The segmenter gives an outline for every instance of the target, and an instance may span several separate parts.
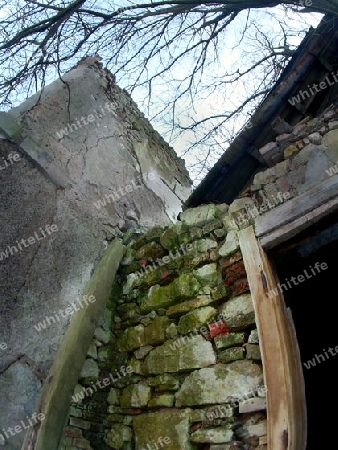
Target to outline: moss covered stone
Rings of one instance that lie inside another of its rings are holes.
[[[141,414],[133,418],[133,428],[135,432],[135,449],[138,450],[152,448],[156,448],[154,443],[161,448],[160,439],[163,444],[163,449],[168,450],[195,450],[196,448],[194,444],[190,443],[189,438],[189,428],[190,424],[189,417],[189,411],[170,410],[165,412],[157,412],[145,414]]]
[[[166,338],[165,333],[166,328],[170,325],[171,322],[169,318],[165,316],[156,316],[152,323],[144,329],[144,339],[145,345],[155,345],[160,344],[164,342]]]
[[[119,423],[115,423],[117,424],[113,424],[111,429],[107,434],[105,441],[107,445],[109,445],[112,449],[117,450],[122,450],[124,447],[124,443],[130,442],[132,437],[132,433],[131,428]]]
[[[255,324],[255,315],[252,300],[250,294],[244,294],[233,298],[226,302],[222,308],[221,312],[226,322],[227,326],[235,330],[243,329],[251,325]]]
[[[191,434],[191,441],[196,443],[203,444],[201,443],[220,444],[231,443],[234,438],[234,434],[230,426],[222,426],[221,427],[204,429],[199,429]]]
[[[233,332],[226,335],[220,335],[215,337],[214,340],[215,344],[218,349],[222,349],[244,344],[245,340],[245,333],[237,333]]]
[[[233,361],[244,359],[244,351],[242,347],[231,347],[219,353],[218,357],[219,361],[223,363],[227,363]]]
[[[205,324],[212,321],[216,317],[217,311],[215,308],[208,306],[191,311],[185,315],[180,318],[178,326],[178,332],[183,335],[187,334],[192,331],[198,330]]]
[[[200,284],[196,278],[191,274],[186,274],[182,274],[170,284],[166,286],[155,285],[149,289],[148,296],[144,298],[140,306],[142,312],[148,312],[152,310],[157,310],[162,308],[166,308],[183,300],[188,299],[196,295],[200,288]]]
[[[203,225],[212,220],[222,217],[222,212],[213,204],[206,204],[208,205],[203,205],[195,208],[191,208],[181,213],[179,217],[182,222],[189,226],[199,225]]]
[[[135,259],[139,260],[143,259],[155,261],[157,258],[161,258],[165,255],[167,254],[166,250],[159,244],[155,242],[151,242],[146,244],[136,251],[135,258]]]
[[[169,307],[166,313],[169,316],[175,316],[186,313],[190,311],[194,310],[203,306],[208,306],[209,304],[214,302],[218,300],[218,299],[213,298],[209,295],[201,295],[196,298],[192,300],[188,300],[184,302],[182,302],[176,305]]]
[[[132,407],[139,408],[147,406],[148,403],[151,397],[151,389],[149,386],[142,384],[134,384],[126,387],[123,391],[120,400],[120,404],[122,408],[130,408]]]
[[[185,379],[180,389],[176,394],[176,407],[189,406],[208,405],[228,402],[232,398],[241,398],[250,390],[262,384],[263,376],[261,365],[255,363],[244,359],[227,364],[218,364],[213,367],[204,368],[193,372]]]
[[[157,396],[151,399],[148,403],[148,407],[173,407],[174,403],[174,395],[172,394],[166,393]]]
[[[161,346],[157,347],[148,354],[143,365],[143,371],[145,375],[167,373],[174,373],[208,366],[216,363],[216,356],[214,351],[210,342],[206,341],[202,336],[198,335],[199,336],[187,336],[172,340],[167,341]]]

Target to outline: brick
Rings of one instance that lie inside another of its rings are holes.
[[[82,437],[82,430],[81,430],[77,428],[66,427],[64,432],[65,436],[67,436],[75,438]]]
[[[278,146],[275,142],[270,142],[258,150],[264,159],[270,167],[274,165],[274,163],[279,162],[281,162],[276,160],[276,158],[278,159],[280,155],[280,150]]]
[[[233,296],[235,296],[235,297],[248,292],[250,291],[248,282],[247,278],[243,278],[241,279],[236,281],[232,287]]]
[[[239,252],[236,253],[226,258],[223,258],[219,261],[222,271],[224,270],[233,264],[241,260],[242,260],[242,254]]]
[[[225,272],[225,279],[226,285],[228,284],[232,284],[237,280],[246,276],[246,272],[242,261],[239,261],[226,269]]]

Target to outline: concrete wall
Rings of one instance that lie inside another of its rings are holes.
[[[116,86],[112,75],[97,63],[90,65],[90,60],[85,60],[66,75],[63,81],[59,80],[8,113],[0,113],[0,213],[1,225],[0,248],[0,291],[1,303],[0,328],[0,431],[18,425],[32,415],[43,382],[53,361],[71,317],[66,308],[80,300],[93,271],[110,241],[129,229],[142,231],[154,224],[166,225],[181,211],[182,202],[190,195],[191,183],[183,163],[144,118],[128,94]],[[12,434],[3,448],[0,438],[0,449],[20,449],[25,431]],[[37,329],[46,318],[45,329]]]

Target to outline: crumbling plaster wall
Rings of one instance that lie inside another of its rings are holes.
[[[1,225],[0,248],[0,288],[1,305],[0,324],[0,430],[18,425],[32,415],[41,388],[71,317],[65,313],[66,308],[79,301],[95,267],[110,240],[129,229],[136,231],[145,230],[155,223],[165,225],[171,222],[181,210],[181,205],[191,192],[191,182],[183,163],[146,120],[128,94],[115,85],[113,76],[96,62],[92,67],[86,59],[65,76],[8,113],[0,113],[0,211]],[[23,431],[10,437],[4,448],[0,437],[0,448],[19,450],[25,436]],[[52,316],[45,328],[38,331],[35,326]],[[61,310],[64,314],[57,321],[54,314]],[[47,233],[46,227],[54,225],[53,232]]]

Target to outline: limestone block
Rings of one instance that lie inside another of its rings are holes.
[[[244,328],[255,323],[255,315],[252,300],[250,294],[244,294],[237,297],[235,297],[227,301],[222,307],[221,312],[228,327],[235,329],[239,329]]]
[[[144,298],[140,306],[142,312],[148,312],[152,310],[157,310],[162,308],[166,308],[174,304],[179,303],[180,300],[188,299],[195,296],[198,292],[200,288],[200,284],[196,278],[191,274],[183,273],[169,285],[163,286],[155,285],[149,289],[147,297]]]
[[[162,447],[160,442],[163,442],[163,449],[168,450],[192,450],[196,447],[189,442],[189,410],[178,411],[177,409],[164,412],[157,412],[137,415],[133,420],[133,426],[135,433],[135,450],[141,450],[151,448],[156,448],[154,442],[160,448]]]
[[[134,384],[126,387],[123,391],[120,399],[120,403],[122,408],[130,408],[132,407],[139,408],[147,406],[148,402],[151,397],[151,389],[149,386],[142,384]]]
[[[182,212],[179,217],[182,222],[189,226],[198,225],[202,225],[209,221],[220,217],[221,213],[219,209],[213,204],[207,204],[209,205],[204,205],[194,208],[192,208]]]
[[[225,443],[229,443],[234,439],[234,434],[231,428],[227,427],[222,427],[204,429],[199,429],[191,434],[190,441],[197,443],[211,443],[216,444]]]
[[[261,366],[251,361],[245,360],[240,360],[224,365],[219,363],[216,366],[195,371],[186,378],[176,396],[176,406],[192,406],[213,404],[226,403],[232,398],[239,398],[244,397],[249,390],[254,388],[262,382],[262,370]]]
[[[238,236],[236,230],[230,230],[227,235],[226,240],[222,247],[220,248],[218,252],[221,257],[225,257],[230,255],[234,253],[238,250],[239,246]]]
[[[218,349],[222,349],[232,347],[234,346],[243,344],[245,341],[245,333],[235,333],[233,332],[226,335],[215,336],[214,340],[215,344]]]
[[[131,428],[128,427],[122,424],[116,423],[117,424],[113,424],[111,429],[107,434],[106,441],[107,445],[108,445],[115,450],[122,450],[124,447],[124,443],[127,442],[131,441],[132,435]]]
[[[183,335],[187,334],[192,331],[197,330],[203,325],[211,321],[216,317],[217,311],[214,307],[207,306],[189,312],[189,313],[181,317],[178,324],[178,332]]]
[[[191,337],[187,336],[178,338],[178,339],[166,341],[162,346],[157,347],[148,354],[145,360],[143,368],[145,374],[159,374],[168,372],[171,373],[179,372],[208,366],[216,363],[216,357],[213,349],[211,343],[205,340],[201,335]]]

